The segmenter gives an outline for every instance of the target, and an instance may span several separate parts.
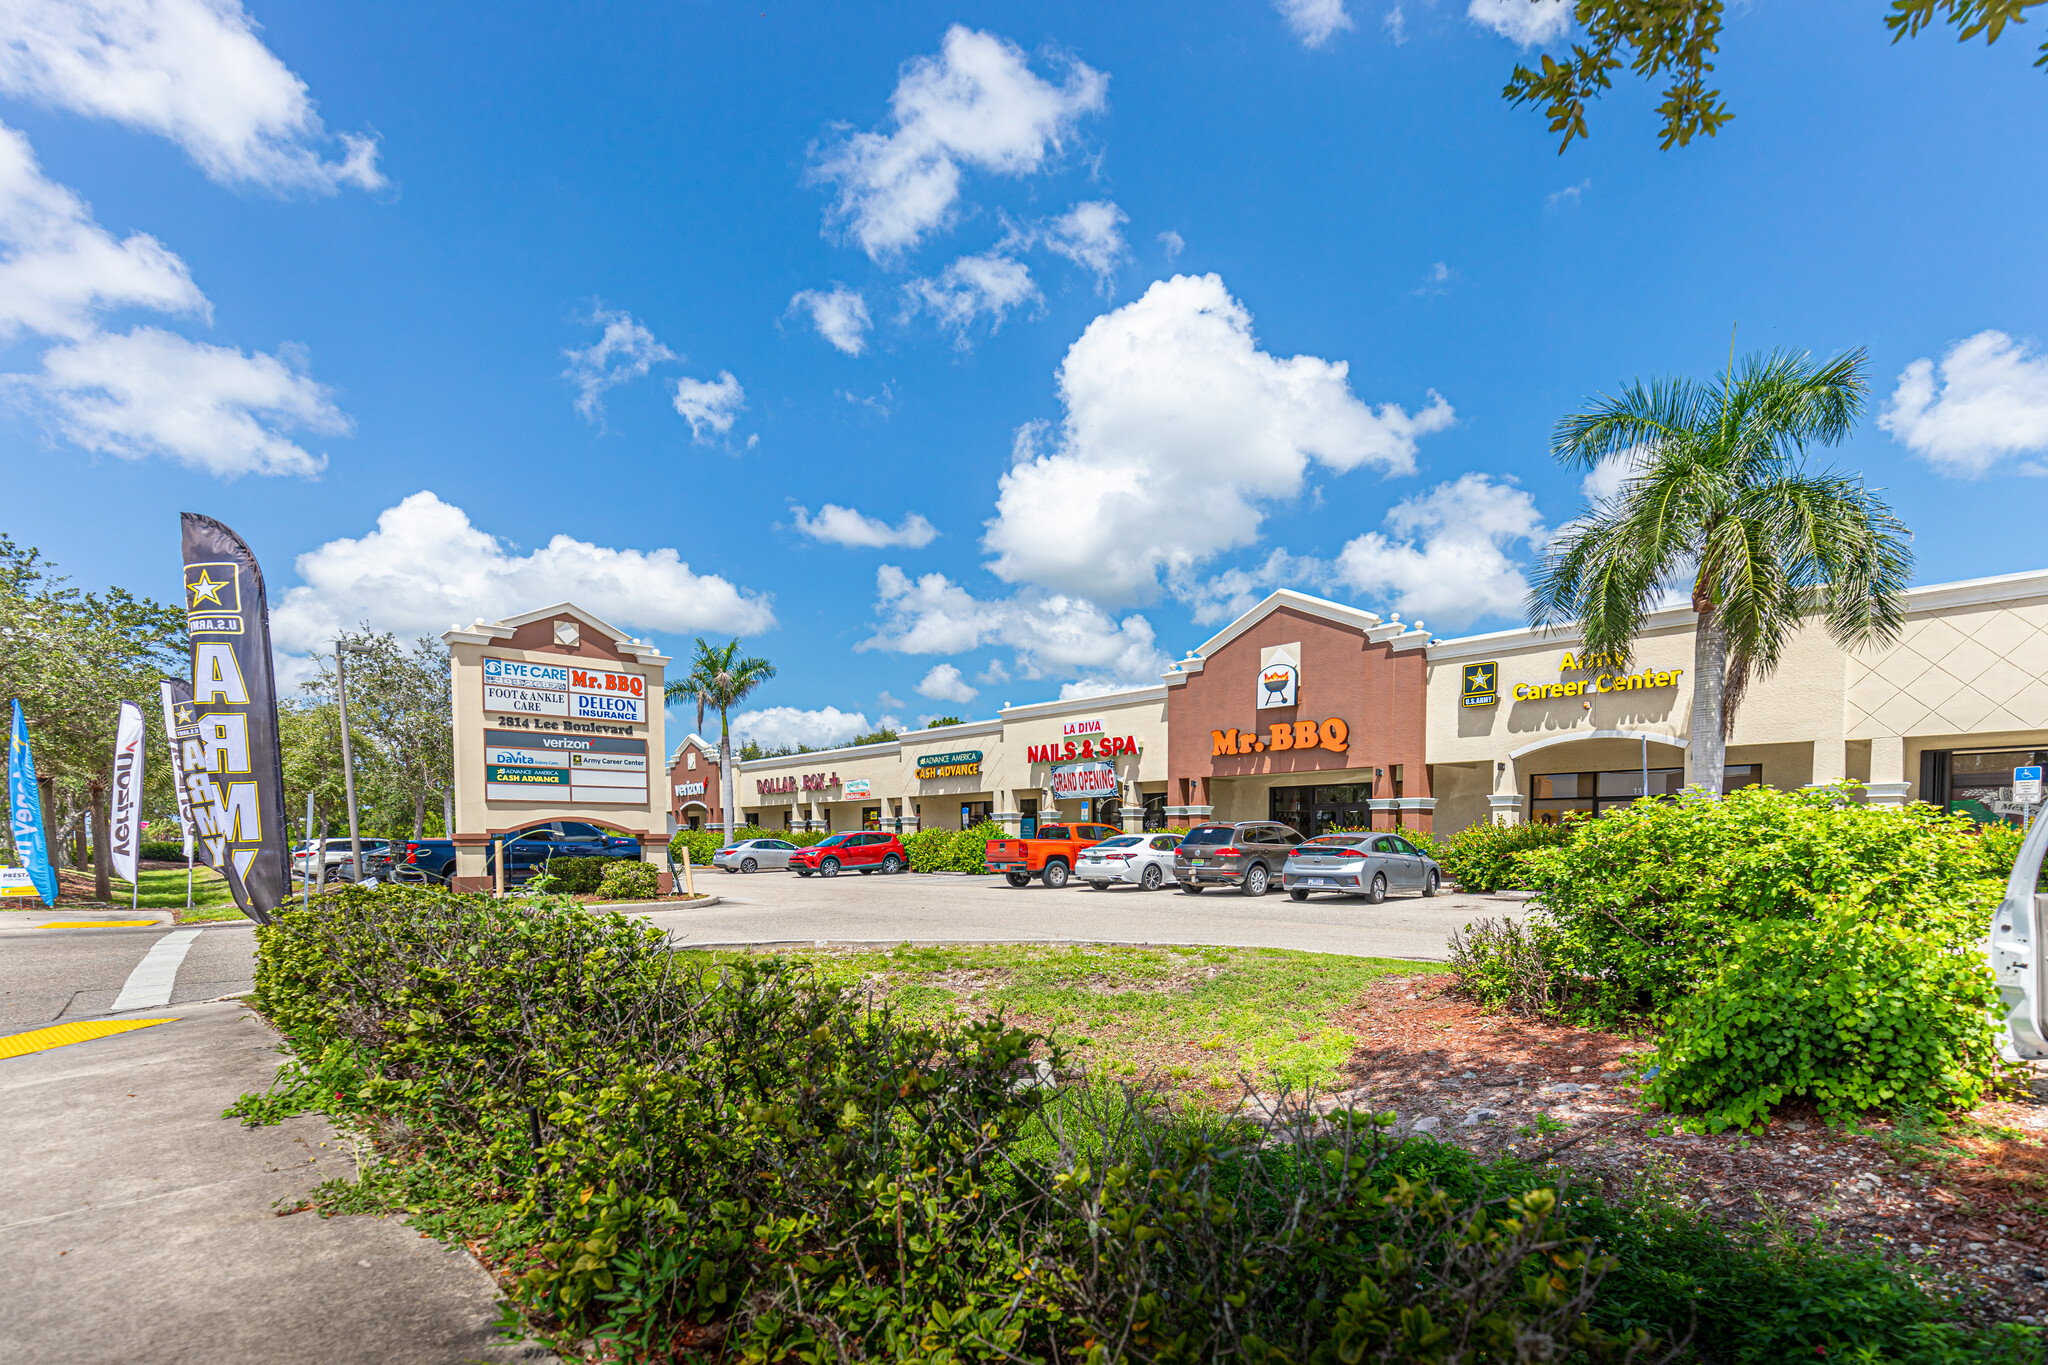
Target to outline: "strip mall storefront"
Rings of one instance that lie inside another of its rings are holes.
[[[1187,826],[1207,820],[1280,820],[1308,834],[1366,826],[1449,833],[1479,821],[1551,821],[1690,786],[1693,614],[1686,608],[1652,614],[1625,661],[1588,655],[1574,635],[1518,630],[1440,640],[1415,623],[1282,589],[1175,663],[1160,685],[1082,700],[1003,708],[997,719],[903,735],[892,742],[741,764],[738,788],[743,818],[771,829],[960,829],[984,819],[1024,832],[1055,819],[1115,822],[1129,829]],[[1774,676],[1751,685],[1728,736],[1726,789],[1757,782],[1783,789],[1854,778],[1874,803],[1926,800],[1980,819],[2015,819],[2011,769],[2048,760],[2048,571],[1913,588],[1902,638],[1893,645],[1845,653],[1815,627],[1797,634]]]

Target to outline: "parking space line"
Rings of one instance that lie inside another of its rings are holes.
[[[158,939],[131,974],[111,1009],[116,1012],[133,1009],[156,1008],[169,1004],[175,985],[177,972],[192,942],[202,931],[198,929],[184,929],[171,932]]]
[[[110,1035],[174,1021],[170,1019],[133,1019],[77,1022],[51,1026],[0,1037],[0,1059],[11,1058]]]

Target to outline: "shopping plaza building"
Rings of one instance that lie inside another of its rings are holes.
[[[985,819],[1025,833],[1050,820],[1098,820],[1135,828],[1180,827],[1206,820],[1280,819],[1310,834],[1346,826],[1451,832],[1477,822],[1549,821],[1692,785],[1691,715],[1694,615],[1688,607],[1653,613],[1623,661],[1588,654],[1573,634],[1522,629],[1442,640],[1413,623],[1283,589],[1185,655],[1156,685],[1084,699],[1004,708],[995,719],[901,734],[896,741],[739,763],[738,807],[745,821],[772,829],[959,829]],[[1853,778],[1872,804],[1923,800],[1985,820],[2013,817],[2012,769],[2048,756],[2048,570],[1915,588],[1906,593],[1907,622],[1896,643],[1844,652],[1817,623],[1798,633],[1774,673],[1747,689],[1728,735],[1726,787],[1757,783],[1787,789]],[[717,788],[715,747],[690,737],[671,760],[672,821],[706,824]]]

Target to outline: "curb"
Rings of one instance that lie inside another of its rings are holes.
[[[680,902],[628,902],[612,904],[593,904],[584,908],[592,911],[605,910],[614,910],[624,913],[648,913],[663,911],[707,908],[722,903],[723,897],[706,893],[694,899]]]

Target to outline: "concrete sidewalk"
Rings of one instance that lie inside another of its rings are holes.
[[[276,1215],[325,1179],[353,1174],[354,1165],[325,1122],[311,1117],[254,1130],[219,1115],[241,1093],[267,1087],[280,1060],[270,1027],[235,1003],[209,1003],[133,1012],[174,1022],[4,1060],[0,1070],[0,1274],[8,1288],[0,1318],[0,1358],[49,1365],[219,1365],[420,1365],[553,1360],[540,1346],[506,1344],[492,1332],[498,1288],[466,1252],[433,1242],[395,1219]]]

